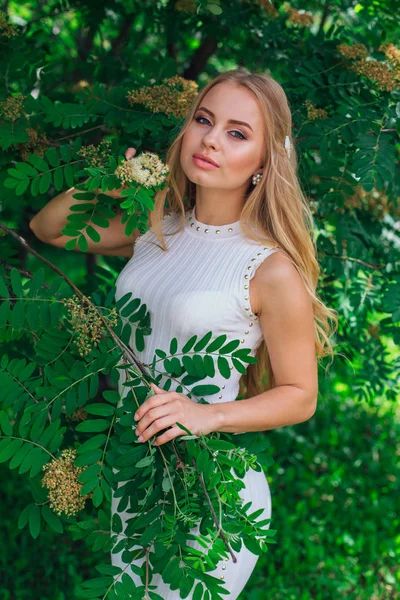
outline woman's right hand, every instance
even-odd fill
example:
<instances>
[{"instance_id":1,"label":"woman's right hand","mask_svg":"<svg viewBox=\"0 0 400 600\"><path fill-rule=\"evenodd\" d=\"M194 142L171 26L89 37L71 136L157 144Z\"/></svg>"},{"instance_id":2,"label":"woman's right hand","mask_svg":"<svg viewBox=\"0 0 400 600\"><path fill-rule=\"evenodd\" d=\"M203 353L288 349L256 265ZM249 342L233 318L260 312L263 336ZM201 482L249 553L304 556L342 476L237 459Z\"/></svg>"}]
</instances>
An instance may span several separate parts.
<instances>
[{"instance_id":1,"label":"woman's right hand","mask_svg":"<svg viewBox=\"0 0 400 600\"><path fill-rule=\"evenodd\" d=\"M114 198L121 198L120 194L122 190L129 186L125 184L120 188L105 192L107 193L105 194ZM136 153L136 149L132 147L129 147L125 152L125 156L127 160L129 160L134 157ZM102 192L99 188L98 193Z\"/></svg>"}]
</instances>

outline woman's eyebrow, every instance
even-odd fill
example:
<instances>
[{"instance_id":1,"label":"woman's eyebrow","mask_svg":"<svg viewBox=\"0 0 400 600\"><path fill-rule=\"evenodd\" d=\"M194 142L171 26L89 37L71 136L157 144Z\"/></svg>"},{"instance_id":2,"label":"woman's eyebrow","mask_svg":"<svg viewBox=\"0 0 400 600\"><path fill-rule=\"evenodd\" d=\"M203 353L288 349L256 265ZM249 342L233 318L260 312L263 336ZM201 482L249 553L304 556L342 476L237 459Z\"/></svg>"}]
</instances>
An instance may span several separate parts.
<instances>
[{"instance_id":1,"label":"woman's eyebrow","mask_svg":"<svg viewBox=\"0 0 400 600\"><path fill-rule=\"evenodd\" d=\"M251 130L253 131L252 127L247 123L242 121L230 119L229 121L228 119L228 123L233 123L243 125L247 127ZM208 109L204 107L200 107L196 110L202 110L209 114L211 117L215 118L215 116L213 112Z\"/></svg>"}]
</instances>

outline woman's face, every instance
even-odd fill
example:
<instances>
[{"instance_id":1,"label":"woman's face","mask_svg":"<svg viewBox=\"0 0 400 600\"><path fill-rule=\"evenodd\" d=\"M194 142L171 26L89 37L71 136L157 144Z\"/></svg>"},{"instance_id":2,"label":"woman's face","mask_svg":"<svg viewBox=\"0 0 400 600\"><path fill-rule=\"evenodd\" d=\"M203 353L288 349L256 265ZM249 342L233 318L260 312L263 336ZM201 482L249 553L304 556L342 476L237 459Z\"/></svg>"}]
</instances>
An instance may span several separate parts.
<instances>
[{"instance_id":1,"label":"woman's face","mask_svg":"<svg viewBox=\"0 0 400 600\"><path fill-rule=\"evenodd\" d=\"M218 188L228 190L247 189L252 175L261 169L264 142L263 135L264 120L257 100L251 91L233 82L223 82L214 86L203 99L182 139L180 159L182 167L187 177L194 183L209 188ZM218 168L208 170L193 160L193 155L197 153L204 154L218 164ZM248 127L242 123L228 123L231 119L247 123Z\"/></svg>"}]
</instances>

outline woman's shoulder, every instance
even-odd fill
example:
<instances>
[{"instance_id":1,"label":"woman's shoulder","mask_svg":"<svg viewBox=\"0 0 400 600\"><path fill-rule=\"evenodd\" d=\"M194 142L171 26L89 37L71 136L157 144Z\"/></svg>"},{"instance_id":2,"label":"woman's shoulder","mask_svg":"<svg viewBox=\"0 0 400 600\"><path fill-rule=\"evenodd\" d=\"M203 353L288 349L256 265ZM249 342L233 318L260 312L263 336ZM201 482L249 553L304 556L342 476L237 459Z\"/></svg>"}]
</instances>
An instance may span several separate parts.
<instances>
[{"instance_id":1,"label":"woman's shoulder","mask_svg":"<svg viewBox=\"0 0 400 600\"><path fill-rule=\"evenodd\" d=\"M262 285L270 286L284 286L289 288L293 285L297 285L301 279L298 269L292 260L283 249L276 245L270 247L271 252L267 252L266 260L262 261L257 270L257 282Z\"/></svg>"}]
</instances>

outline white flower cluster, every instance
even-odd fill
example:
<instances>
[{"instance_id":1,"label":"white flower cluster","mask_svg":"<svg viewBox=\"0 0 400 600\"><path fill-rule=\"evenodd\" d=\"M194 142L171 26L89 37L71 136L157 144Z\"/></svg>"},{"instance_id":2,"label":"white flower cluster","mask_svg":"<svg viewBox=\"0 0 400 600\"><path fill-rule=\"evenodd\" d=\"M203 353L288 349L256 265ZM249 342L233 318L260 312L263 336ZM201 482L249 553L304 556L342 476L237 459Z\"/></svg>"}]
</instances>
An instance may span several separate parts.
<instances>
[{"instance_id":1,"label":"white flower cluster","mask_svg":"<svg viewBox=\"0 0 400 600\"><path fill-rule=\"evenodd\" d=\"M147 152L134 157L117 167L114 174L124 183L128 183L134 181L147 188L150 188L159 185L165 181L165 177L169 172L169 167L163 163L157 155L153 153Z\"/></svg>"}]
</instances>

